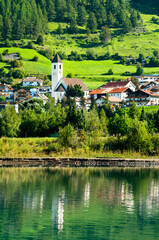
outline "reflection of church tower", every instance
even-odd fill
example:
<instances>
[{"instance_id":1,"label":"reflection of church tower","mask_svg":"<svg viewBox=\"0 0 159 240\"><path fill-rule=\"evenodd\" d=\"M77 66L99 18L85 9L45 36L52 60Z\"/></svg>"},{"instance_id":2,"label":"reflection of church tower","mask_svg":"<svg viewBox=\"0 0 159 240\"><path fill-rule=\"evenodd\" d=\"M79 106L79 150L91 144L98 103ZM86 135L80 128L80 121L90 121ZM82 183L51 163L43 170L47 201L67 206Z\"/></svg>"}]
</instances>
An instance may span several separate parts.
<instances>
[{"instance_id":1,"label":"reflection of church tower","mask_svg":"<svg viewBox=\"0 0 159 240\"><path fill-rule=\"evenodd\" d=\"M52 203L52 217L53 227L57 232L61 232L63 230L64 218L64 212L65 196L65 192L63 189L59 194L59 196L54 199Z\"/></svg>"},{"instance_id":2,"label":"reflection of church tower","mask_svg":"<svg viewBox=\"0 0 159 240\"><path fill-rule=\"evenodd\" d=\"M61 59L58 54L56 54L52 62L52 72L51 76L52 84L52 98L53 96L56 100L57 99L55 91L54 91L56 86L60 80L62 77L63 79L63 63Z\"/></svg>"}]
</instances>

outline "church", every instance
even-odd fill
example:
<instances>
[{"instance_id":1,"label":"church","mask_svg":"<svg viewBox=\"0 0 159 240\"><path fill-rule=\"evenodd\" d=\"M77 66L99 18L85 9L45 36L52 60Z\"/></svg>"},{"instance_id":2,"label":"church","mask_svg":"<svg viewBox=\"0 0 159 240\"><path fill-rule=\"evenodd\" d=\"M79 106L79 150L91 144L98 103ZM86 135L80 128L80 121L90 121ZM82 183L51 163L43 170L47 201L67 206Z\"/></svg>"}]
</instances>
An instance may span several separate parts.
<instances>
[{"instance_id":1,"label":"church","mask_svg":"<svg viewBox=\"0 0 159 240\"><path fill-rule=\"evenodd\" d=\"M82 87L81 89L84 93L84 98L89 98L89 91L88 89L81 79L68 78L64 78L63 75L63 63L61 59L57 53L52 62L52 71L51 75L52 81L52 97L54 97L56 102L59 101L61 101L65 94L68 86L69 85L75 86L76 84L81 86Z\"/></svg>"}]
</instances>

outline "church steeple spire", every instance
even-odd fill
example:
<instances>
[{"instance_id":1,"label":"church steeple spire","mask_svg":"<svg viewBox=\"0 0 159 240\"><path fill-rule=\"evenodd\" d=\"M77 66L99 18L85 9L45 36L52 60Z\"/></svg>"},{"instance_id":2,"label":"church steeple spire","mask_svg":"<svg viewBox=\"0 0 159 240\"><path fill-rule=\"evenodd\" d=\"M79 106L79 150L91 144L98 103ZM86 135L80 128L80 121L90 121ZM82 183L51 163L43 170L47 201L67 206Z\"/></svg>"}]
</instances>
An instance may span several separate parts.
<instances>
[{"instance_id":1,"label":"church steeple spire","mask_svg":"<svg viewBox=\"0 0 159 240\"><path fill-rule=\"evenodd\" d=\"M59 55L57 54L59 53L57 53L52 61L52 63L63 63Z\"/></svg>"}]
</instances>

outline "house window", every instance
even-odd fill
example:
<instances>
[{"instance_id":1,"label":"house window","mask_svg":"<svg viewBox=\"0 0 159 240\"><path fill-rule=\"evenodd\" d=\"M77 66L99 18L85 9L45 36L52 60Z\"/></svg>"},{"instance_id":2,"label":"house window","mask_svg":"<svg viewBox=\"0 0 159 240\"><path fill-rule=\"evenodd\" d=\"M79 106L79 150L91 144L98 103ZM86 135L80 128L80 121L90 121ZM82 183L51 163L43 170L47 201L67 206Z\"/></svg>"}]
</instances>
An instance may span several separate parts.
<instances>
[{"instance_id":1,"label":"house window","mask_svg":"<svg viewBox=\"0 0 159 240\"><path fill-rule=\"evenodd\" d=\"M56 69L56 65L54 65L54 69Z\"/></svg>"},{"instance_id":2,"label":"house window","mask_svg":"<svg viewBox=\"0 0 159 240\"><path fill-rule=\"evenodd\" d=\"M59 65L59 69L61 69L61 65Z\"/></svg>"}]
</instances>

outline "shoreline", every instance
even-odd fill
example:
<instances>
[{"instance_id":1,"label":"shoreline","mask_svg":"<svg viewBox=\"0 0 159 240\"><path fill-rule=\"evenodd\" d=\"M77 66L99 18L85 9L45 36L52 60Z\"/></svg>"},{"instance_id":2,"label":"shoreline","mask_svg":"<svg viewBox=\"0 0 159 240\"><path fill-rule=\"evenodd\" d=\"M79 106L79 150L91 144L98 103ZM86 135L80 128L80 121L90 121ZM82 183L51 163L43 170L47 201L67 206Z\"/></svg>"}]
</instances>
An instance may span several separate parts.
<instances>
[{"instance_id":1,"label":"shoreline","mask_svg":"<svg viewBox=\"0 0 159 240\"><path fill-rule=\"evenodd\" d=\"M25 167L29 166L40 167L159 167L159 159L136 159L120 158L116 158L108 157L104 158L100 157L96 158L87 158L67 157L31 157L33 158L23 157L12 158L4 157L0 157L0 167Z\"/></svg>"}]
</instances>

